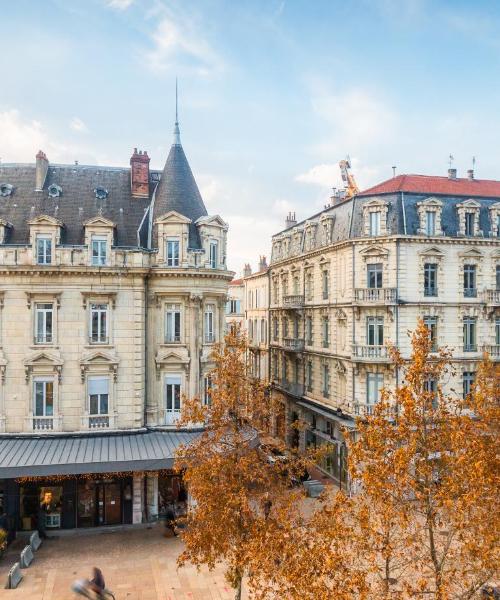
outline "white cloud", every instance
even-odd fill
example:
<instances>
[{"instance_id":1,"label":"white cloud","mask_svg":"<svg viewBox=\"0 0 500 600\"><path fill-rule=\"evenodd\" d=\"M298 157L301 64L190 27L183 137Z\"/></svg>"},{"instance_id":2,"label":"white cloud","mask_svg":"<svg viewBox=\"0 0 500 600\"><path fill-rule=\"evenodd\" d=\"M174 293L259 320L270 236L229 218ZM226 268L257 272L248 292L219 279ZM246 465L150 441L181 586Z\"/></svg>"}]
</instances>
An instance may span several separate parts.
<instances>
[{"instance_id":1,"label":"white cloud","mask_svg":"<svg viewBox=\"0 0 500 600\"><path fill-rule=\"evenodd\" d=\"M211 76L225 68L222 60L203 36L202 32L197 29L192 21L175 18L171 15L165 15L158 23L156 28L150 36L153 43L153 49L145 53L145 58L150 69L157 72L170 70L174 67L186 69L192 69L200 76Z\"/></svg>"},{"instance_id":2,"label":"white cloud","mask_svg":"<svg viewBox=\"0 0 500 600\"><path fill-rule=\"evenodd\" d=\"M325 188L340 187L342 184L338 164L319 164L312 167L307 171L295 177L295 181L317 185Z\"/></svg>"},{"instance_id":3,"label":"white cloud","mask_svg":"<svg viewBox=\"0 0 500 600\"><path fill-rule=\"evenodd\" d=\"M77 117L73 117L70 122L70 128L75 131L78 132L83 133L88 131L88 129L86 125L81 119Z\"/></svg>"},{"instance_id":4,"label":"white cloud","mask_svg":"<svg viewBox=\"0 0 500 600\"><path fill-rule=\"evenodd\" d=\"M107 2L107 6L114 9L121 10L123 10L122 11L127 9L133 4L134 0L108 0Z\"/></svg>"}]
</instances>

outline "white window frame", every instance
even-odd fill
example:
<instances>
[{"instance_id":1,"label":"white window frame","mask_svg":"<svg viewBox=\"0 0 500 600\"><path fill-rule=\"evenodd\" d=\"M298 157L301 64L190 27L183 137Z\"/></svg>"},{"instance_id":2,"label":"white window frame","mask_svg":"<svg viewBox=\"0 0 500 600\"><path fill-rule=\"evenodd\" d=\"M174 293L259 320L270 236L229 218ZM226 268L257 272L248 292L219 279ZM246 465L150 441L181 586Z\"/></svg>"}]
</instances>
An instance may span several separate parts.
<instances>
[{"instance_id":1,"label":"white window frame","mask_svg":"<svg viewBox=\"0 0 500 600\"><path fill-rule=\"evenodd\" d=\"M380 236L381 234L381 211L375 210L374 212L373 210L369 212L369 235L373 237Z\"/></svg>"},{"instance_id":2,"label":"white window frame","mask_svg":"<svg viewBox=\"0 0 500 600\"><path fill-rule=\"evenodd\" d=\"M215 304L206 304L204 310L204 339L205 343L215 343Z\"/></svg>"},{"instance_id":3,"label":"white window frame","mask_svg":"<svg viewBox=\"0 0 500 600\"><path fill-rule=\"evenodd\" d=\"M384 386L384 377L382 373L367 373L366 382L367 387L366 392L366 405L373 406L380 401L380 397L381 391Z\"/></svg>"},{"instance_id":4,"label":"white window frame","mask_svg":"<svg viewBox=\"0 0 500 600\"><path fill-rule=\"evenodd\" d=\"M167 237L165 246L166 248L166 263L168 267L178 267L180 264L180 239L177 237ZM171 252L171 249L175 251Z\"/></svg>"},{"instance_id":5,"label":"white window frame","mask_svg":"<svg viewBox=\"0 0 500 600\"><path fill-rule=\"evenodd\" d=\"M35 302L34 307L34 341L35 345L50 345L54 344L55 338L55 311L53 302ZM51 314L51 330L49 334L47 331L47 314ZM42 319L42 332L39 338L39 319Z\"/></svg>"},{"instance_id":6,"label":"white window frame","mask_svg":"<svg viewBox=\"0 0 500 600\"><path fill-rule=\"evenodd\" d=\"M182 339L182 307L180 303L169 303L165 305L165 344L180 343ZM176 334L176 325L178 325L178 334Z\"/></svg>"},{"instance_id":7,"label":"white window frame","mask_svg":"<svg viewBox=\"0 0 500 600\"><path fill-rule=\"evenodd\" d=\"M89 344L109 344L109 320L110 312L108 303L90 302L89 318ZM95 312L97 315L97 335L95 340L94 338L93 324L94 322L93 317ZM103 316L104 318L104 336L101 335Z\"/></svg>"},{"instance_id":8,"label":"white window frame","mask_svg":"<svg viewBox=\"0 0 500 600\"><path fill-rule=\"evenodd\" d=\"M36 263L39 265L48 265L52 264L52 255L53 239L51 235L45 234L37 234L35 243L36 253Z\"/></svg>"},{"instance_id":9,"label":"white window frame","mask_svg":"<svg viewBox=\"0 0 500 600\"><path fill-rule=\"evenodd\" d=\"M89 375L87 378L87 407L89 416L108 416L110 413L110 407L111 393L110 395L111 384L110 377L103 375ZM91 396L97 396L97 412L92 412L92 403ZM106 398L106 412L102 411L102 402L105 396ZM107 390L105 391L90 390L94 386ZM106 386L102 386L102 382L106 382ZM101 382L101 385L94 383L92 382ZM93 391L97 393L90 393Z\"/></svg>"},{"instance_id":10,"label":"white window frame","mask_svg":"<svg viewBox=\"0 0 500 600\"><path fill-rule=\"evenodd\" d=\"M210 268L215 269L219 268L218 267L218 240L212 239L209 243L209 260Z\"/></svg>"},{"instance_id":11,"label":"white window frame","mask_svg":"<svg viewBox=\"0 0 500 600\"><path fill-rule=\"evenodd\" d=\"M213 379L212 375L209 374L204 376L204 382L203 405L206 406L210 406L211 404L211 397L210 392L213 388Z\"/></svg>"},{"instance_id":12,"label":"white window frame","mask_svg":"<svg viewBox=\"0 0 500 600\"><path fill-rule=\"evenodd\" d=\"M367 346L382 346L384 343L384 318L379 316L370 316L366 318L366 342ZM372 337L372 342L370 341Z\"/></svg>"},{"instance_id":13,"label":"white window frame","mask_svg":"<svg viewBox=\"0 0 500 600\"><path fill-rule=\"evenodd\" d=\"M55 381L53 377L48 377L38 376L33 378L33 417L40 417L53 418L55 415ZM37 414L37 384L43 384L43 405L42 410L43 414ZM52 388L52 414L47 414L47 384L51 384Z\"/></svg>"},{"instance_id":14,"label":"white window frame","mask_svg":"<svg viewBox=\"0 0 500 600\"><path fill-rule=\"evenodd\" d=\"M106 236L91 234L91 262L92 266L106 266L108 259L108 239ZM97 250L97 254L94 256L94 246ZM102 249L104 249L104 254L102 254Z\"/></svg>"},{"instance_id":15,"label":"white window frame","mask_svg":"<svg viewBox=\"0 0 500 600\"><path fill-rule=\"evenodd\" d=\"M182 408L182 375L174 373L166 373L164 379L164 399L165 421L165 425L173 425L176 423L180 416ZM171 395L171 397L169 401L169 391ZM178 391L176 388L178 385Z\"/></svg>"},{"instance_id":16,"label":"white window frame","mask_svg":"<svg viewBox=\"0 0 500 600\"><path fill-rule=\"evenodd\" d=\"M426 235L431 236L436 236L436 210L425 210L425 227Z\"/></svg>"}]
</instances>

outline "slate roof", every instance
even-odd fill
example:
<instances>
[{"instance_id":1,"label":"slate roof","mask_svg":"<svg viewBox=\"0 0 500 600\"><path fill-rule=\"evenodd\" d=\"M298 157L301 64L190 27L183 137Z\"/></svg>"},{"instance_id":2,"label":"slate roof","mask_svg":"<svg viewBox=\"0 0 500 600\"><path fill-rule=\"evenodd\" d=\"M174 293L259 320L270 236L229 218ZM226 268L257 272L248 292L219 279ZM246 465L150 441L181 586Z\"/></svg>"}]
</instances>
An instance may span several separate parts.
<instances>
[{"instance_id":1,"label":"slate roof","mask_svg":"<svg viewBox=\"0 0 500 600\"><path fill-rule=\"evenodd\" d=\"M51 436L47 435L38 437L28 436L22 437L0 436L0 478L11 478L27 476L47 476L57 474L75 474L143 470L156 470L166 468L172 468L176 449L182 444L189 444L200 433L193 431L139 431L141 432L100 435L69 435Z\"/></svg>"},{"instance_id":2,"label":"slate roof","mask_svg":"<svg viewBox=\"0 0 500 600\"><path fill-rule=\"evenodd\" d=\"M9 183L14 186L13 193L9 196L0 196L0 217L13 225L8 234L7 243L29 244L29 228L26 222L39 215L44 214L55 217L64 223L61 240L63 244L80 245L84 243L84 230L83 223L99 214L116 224L115 245L122 246L137 246L137 231L150 202L149 198L132 198L130 187L130 169L79 165L50 165L43 191L35 193L35 165L0 164L0 183ZM53 198L49 197L47 190L52 183L62 187L62 196ZM102 200L97 199L94 191L98 186L108 190L108 197ZM143 235L142 245L146 242Z\"/></svg>"},{"instance_id":3,"label":"slate roof","mask_svg":"<svg viewBox=\"0 0 500 600\"><path fill-rule=\"evenodd\" d=\"M360 192L357 196L370 196L389 193L402 192L455 196L480 197L487 198L489 197L500 198L500 181L462 178L451 179L448 177L420 175L410 175L402 174Z\"/></svg>"},{"instance_id":4,"label":"slate roof","mask_svg":"<svg viewBox=\"0 0 500 600\"><path fill-rule=\"evenodd\" d=\"M197 219L208 214L182 146L180 143L174 143L171 148L164 167L160 181L156 190L153 212L153 223L159 217L172 210L184 215L193 221L190 227L190 234L189 245L193 248L201 248L198 231L194 223ZM156 238L153 243L156 245Z\"/></svg>"}]
</instances>

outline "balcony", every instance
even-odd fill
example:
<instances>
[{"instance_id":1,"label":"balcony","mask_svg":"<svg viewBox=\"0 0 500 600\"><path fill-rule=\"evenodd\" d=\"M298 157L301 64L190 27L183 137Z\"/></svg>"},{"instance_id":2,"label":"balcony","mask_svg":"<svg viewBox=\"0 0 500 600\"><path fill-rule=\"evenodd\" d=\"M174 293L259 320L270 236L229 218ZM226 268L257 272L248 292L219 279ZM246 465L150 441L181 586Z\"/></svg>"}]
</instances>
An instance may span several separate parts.
<instances>
[{"instance_id":1,"label":"balcony","mask_svg":"<svg viewBox=\"0 0 500 600\"><path fill-rule=\"evenodd\" d=\"M488 289L483 292L483 296L484 300L488 305L492 305L499 306L500 304L500 290L494 289Z\"/></svg>"},{"instance_id":2,"label":"balcony","mask_svg":"<svg viewBox=\"0 0 500 600\"><path fill-rule=\"evenodd\" d=\"M394 304L397 300L397 288L355 288L355 302L374 304Z\"/></svg>"},{"instance_id":3,"label":"balcony","mask_svg":"<svg viewBox=\"0 0 500 600\"><path fill-rule=\"evenodd\" d=\"M353 360L361 362L369 362L373 361L382 362L390 362L389 348L384 345L365 345L355 344L352 348L352 352Z\"/></svg>"},{"instance_id":4,"label":"balcony","mask_svg":"<svg viewBox=\"0 0 500 600\"><path fill-rule=\"evenodd\" d=\"M32 431L38 432L42 432L59 431L61 423L61 417L47 416L38 416L30 415L27 419L27 428Z\"/></svg>"},{"instance_id":5,"label":"balcony","mask_svg":"<svg viewBox=\"0 0 500 600\"><path fill-rule=\"evenodd\" d=\"M284 338L283 343L285 350L292 352L303 352L304 348L304 338Z\"/></svg>"},{"instance_id":6,"label":"balcony","mask_svg":"<svg viewBox=\"0 0 500 600\"><path fill-rule=\"evenodd\" d=\"M85 423L88 427L88 429L93 430L109 429L112 418L108 415L90 415L85 418Z\"/></svg>"},{"instance_id":7,"label":"balcony","mask_svg":"<svg viewBox=\"0 0 500 600\"><path fill-rule=\"evenodd\" d=\"M293 295L283 295L283 307L290 309L299 309L303 308L304 304L304 295L295 294Z\"/></svg>"},{"instance_id":8,"label":"balcony","mask_svg":"<svg viewBox=\"0 0 500 600\"><path fill-rule=\"evenodd\" d=\"M482 348L482 352L487 352L491 360L495 361L500 360L500 344L495 344L491 345L483 345Z\"/></svg>"},{"instance_id":9,"label":"balcony","mask_svg":"<svg viewBox=\"0 0 500 600\"><path fill-rule=\"evenodd\" d=\"M358 404L360 403L354 405L355 411L355 415L358 416L362 416L373 415L374 411L374 405L368 404Z\"/></svg>"},{"instance_id":10,"label":"balcony","mask_svg":"<svg viewBox=\"0 0 500 600\"><path fill-rule=\"evenodd\" d=\"M281 379L275 382L275 383L278 388L280 388L289 394L295 397L300 398L304 395L304 386L299 383L290 382L287 380Z\"/></svg>"}]
</instances>

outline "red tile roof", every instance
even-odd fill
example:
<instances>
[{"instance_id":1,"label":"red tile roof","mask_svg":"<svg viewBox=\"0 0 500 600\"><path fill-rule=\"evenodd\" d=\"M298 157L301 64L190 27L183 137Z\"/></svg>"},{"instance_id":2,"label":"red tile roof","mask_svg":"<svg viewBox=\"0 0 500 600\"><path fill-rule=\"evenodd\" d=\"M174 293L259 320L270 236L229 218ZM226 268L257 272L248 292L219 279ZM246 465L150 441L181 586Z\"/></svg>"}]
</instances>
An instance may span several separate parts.
<instances>
[{"instance_id":1,"label":"red tile roof","mask_svg":"<svg viewBox=\"0 0 500 600\"><path fill-rule=\"evenodd\" d=\"M500 197L500 181L462 178L451 179L447 177L439 176L415 175L407 175L403 174L387 180L368 189L362 191L357 195L362 196L400 192L408 192L428 194L455 195L473 197Z\"/></svg>"},{"instance_id":2,"label":"red tile roof","mask_svg":"<svg viewBox=\"0 0 500 600\"><path fill-rule=\"evenodd\" d=\"M230 284L228 285L234 285L232 286L241 285L243 282L243 278L238 278L240 279L234 279L228 283Z\"/></svg>"}]
</instances>

